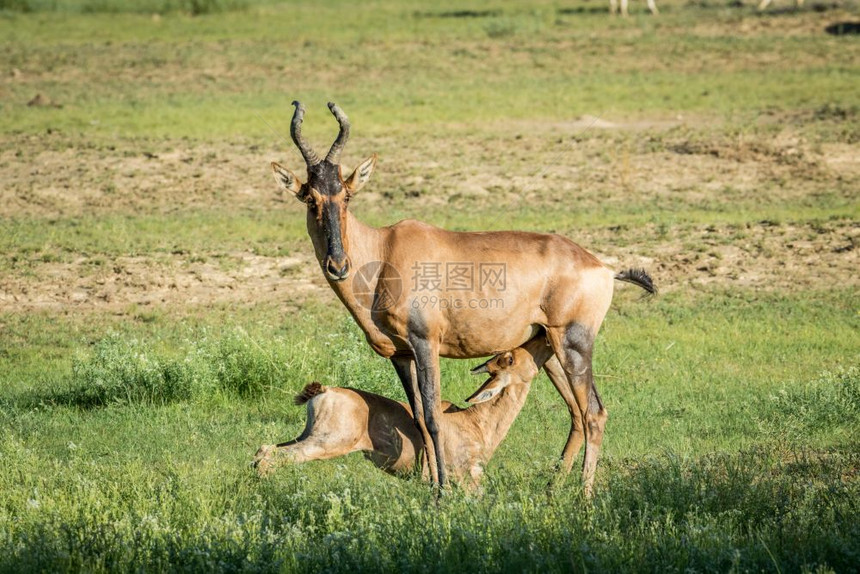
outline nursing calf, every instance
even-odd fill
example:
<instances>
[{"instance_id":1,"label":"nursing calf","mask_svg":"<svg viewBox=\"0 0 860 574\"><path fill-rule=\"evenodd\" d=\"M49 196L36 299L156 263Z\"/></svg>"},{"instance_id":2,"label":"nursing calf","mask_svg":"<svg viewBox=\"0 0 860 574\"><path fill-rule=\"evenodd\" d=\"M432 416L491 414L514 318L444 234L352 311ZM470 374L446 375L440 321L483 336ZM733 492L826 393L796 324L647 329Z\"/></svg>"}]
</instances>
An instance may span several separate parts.
<instances>
[{"instance_id":1,"label":"nursing calf","mask_svg":"<svg viewBox=\"0 0 860 574\"><path fill-rule=\"evenodd\" d=\"M408 405L379 395L351 388L327 387L315 382L306 386L295 400L296 404L307 404L307 419L305 431L297 439L276 445L263 445L256 454L254 464L259 474L266 475L282 464L332 458L359 451L380 468L394 474L405 474L422 467L424 479L430 479L427 466L419 463L425 445ZM440 436L445 455L446 471L466 488L479 485L484 469L523 406L530 389L530 383L546 360L554 353L541 335L524 346L496 356L472 371L476 374L486 372L491 376L467 401L473 404L463 409L444 401Z\"/></svg>"}]
</instances>

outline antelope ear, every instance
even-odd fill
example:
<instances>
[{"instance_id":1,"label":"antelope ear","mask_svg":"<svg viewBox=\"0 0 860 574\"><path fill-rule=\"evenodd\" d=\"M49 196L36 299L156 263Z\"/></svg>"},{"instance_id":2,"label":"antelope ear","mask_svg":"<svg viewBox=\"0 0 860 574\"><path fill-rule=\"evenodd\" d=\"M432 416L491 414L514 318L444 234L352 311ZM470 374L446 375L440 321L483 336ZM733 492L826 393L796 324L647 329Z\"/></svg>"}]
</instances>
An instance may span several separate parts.
<instances>
[{"instance_id":1,"label":"antelope ear","mask_svg":"<svg viewBox=\"0 0 860 574\"><path fill-rule=\"evenodd\" d=\"M489 363L495 359L495 355L483 363L475 367L470 370L470 374L475 375L490 372L488 367Z\"/></svg>"},{"instance_id":2,"label":"antelope ear","mask_svg":"<svg viewBox=\"0 0 860 574\"><path fill-rule=\"evenodd\" d=\"M490 379L476 391L473 395L466 399L466 402L473 404L477 404L491 400L499 394L509 383L509 377L494 377Z\"/></svg>"},{"instance_id":3,"label":"antelope ear","mask_svg":"<svg viewBox=\"0 0 860 574\"><path fill-rule=\"evenodd\" d=\"M299 196L300 190L301 192L302 183L294 173L274 162L271 163L274 177L280 189L284 190L289 192L301 200Z\"/></svg>"},{"instance_id":4,"label":"antelope ear","mask_svg":"<svg viewBox=\"0 0 860 574\"><path fill-rule=\"evenodd\" d=\"M374 154L357 167L349 177L345 180L344 185L348 193L352 194L358 191L367 183L374 169L377 159L377 154Z\"/></svg>"}]
</instances>

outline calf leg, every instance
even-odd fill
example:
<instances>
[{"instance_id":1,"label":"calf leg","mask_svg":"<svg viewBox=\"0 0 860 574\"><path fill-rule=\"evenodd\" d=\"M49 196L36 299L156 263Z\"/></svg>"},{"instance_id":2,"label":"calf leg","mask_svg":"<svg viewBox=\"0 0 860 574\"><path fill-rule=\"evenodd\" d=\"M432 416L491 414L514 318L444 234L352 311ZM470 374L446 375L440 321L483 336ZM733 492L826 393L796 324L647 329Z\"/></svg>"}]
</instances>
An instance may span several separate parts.
<instances>
[{"instance_id":1,"label":"calf leg","mask_svg":"<svg viewBox=\"0 0 860 574\"><path fill-rule=\"evenodd\" d=\"M257 451L252 465L260 476L266 476L272 473L277 467L290 463L301 463L313 460L323 460L338 457L358 450L354 444L338 441L329 441L313 438L303 440L298 439L276 445L264 445Z\"/></svg>"},{"instance_id":2,"label":"calf leg","mask_svg":"<svg viewBox=\"0 0 860 574\"><path fill-rule=\"evenodd\" d=\"M289 463L301 463L313 460L330 459L361 450L367 430L356 423L357 418L352 411L352 402L327 393L320 398L316 398L307 403L305 428L298 438L275 445L264 445L257 451L252 465L261 476L269 474L277 467Z\"/></svg>"}]
</instances>

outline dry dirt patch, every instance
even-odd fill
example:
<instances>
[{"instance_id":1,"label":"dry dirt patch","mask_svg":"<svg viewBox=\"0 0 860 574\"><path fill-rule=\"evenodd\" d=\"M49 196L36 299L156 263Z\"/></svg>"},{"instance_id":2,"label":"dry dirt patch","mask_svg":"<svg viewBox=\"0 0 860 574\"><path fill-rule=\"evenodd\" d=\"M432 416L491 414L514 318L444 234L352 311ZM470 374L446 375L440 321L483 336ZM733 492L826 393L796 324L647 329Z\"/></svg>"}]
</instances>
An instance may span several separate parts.
<instances>
[{"instance_id":1,"label":"dry dirt patch","mask_svg":"<svg viewBox=\"0 0 860 574\"><path fill-rule=\"evenodd\" d=\"M217 261L192 261L180 255L161 257L117 257L94 265L92 258L82 257L70 263L49 262L32 265L26 276L4 277L0 282L0 312L12 312L42 309L52 310L101 311L120 313L138 307L204 306L214 304L247 304L270 301L295 302L323 284L322 276L316 282L311 272L317 264L308 257L268 257L245 253L234 253L226 256L230 264Z\"/></svg>"},{"instance_id":2,"label":"dry dirt patch","mask_svg":"<svg viewBox=\"0 0 860 574\"><path fill-rule=\"evenodd\" d=\"M265 148L248 142L229 142L214 144L146 140L122 141L115 144L87 144L59 134L44 136L21 136L4 138L0 160L0 173L3 183L0 187L0 217L72 217L87 214L114 212L142 213L169 212L188 207L223 207L229 209L272 207L279 202L269 176L268 161L286 154L274 146Z\"/></svg>"},{"instance_id":3,"label":"dry dirt patch","mask_svg":"<svg viewBox=\"0 0 860 574\"><path fill-rule=\"evenodd\" d=\"M784 225L766 222L740 226L701 226L667 230L652 226L631 230L606 229L575 233L577 241L595 250L606 263L615 267L642 266L650 271L662 292L717 286L770 291L860 287L860 222L837 221L824 224ZM26 275L4 277L0 282L0 312L16 312L40 309L122 313L131 308L160 308L272 302L289 307L308 297L331 297L308 244L306 251L298 256L272 257L236 252L214 261L193 261L182 255L151 257L118 257L93 265L91 258L82 257L70 263L49 262L33 263Z\"/></svg>"},{"instance_id":4,"label":"dry dirt patch","mask_svg":"<svg viewBox=\"0 0 860 574\"><path fill-rule=\"evenodd\" d=\"M649 226L625 239L652 235L652 247L644 249L638 243L606 251L602 259L608 263L619 266L638 265L649 269L663 292L711 286L769 291L778 290L788 292L806 289L821 290L836 287L860 287L860 276L856 271L860 266L860 223L843 220L812 224L780 224L768 221L744 225L701 226L671 230ZM609 233L591 239L597 242L612 240Z\"/></svg>"},{"instance_id":5,"label":"dry dirt patch","mask_svg":"<svg viewBox=\"0 0 860 574\"><path fill-rule=\"evenodd\" d=\"M570 133L595 124L591 117L573 125L499 126L502 135L462 137L459 154L452 156L449 148L418 139L399 146L386 139L362 141L362 151L379 150L384 156L370 189L361 195L362 208L386 222L391 208L420 218L422 213L472 208L503 214L527 204L548 210L592 210L633 203L648 209L685 207L693 210L707 202L802 202L823 193L839 199L856 193L860 180L857 146L851 143L810 143L789 126L770 138L706 136L674 121L626 123L617 118L606 118L585 137L571 138ZM169 213L181 210L282 210L285 218L302 218L301 207L276 195L267 162L277 158L296 168L301 165L298 154L273 141L267 146L246 142L210 143L138 140L100 146L55 134L48 137L6 136L0 157L0 218L29 218L35 223L79 215ZM288 304L327 291L308 241L298 253L285 258L237 250L226 254L216 245L199 253L145 253L133 257L78 253L59 261L21 252L22 263L0 274L0 313L52 308L120 312L132 306L181 306L279 301ZM649 268L663 291L713 285L757 289L827 288L858 285L860 222L841 218L823 223L753 223L742 225L659 225L557 229L618 267L637 265Z\"/></svg>"}]
</instances>

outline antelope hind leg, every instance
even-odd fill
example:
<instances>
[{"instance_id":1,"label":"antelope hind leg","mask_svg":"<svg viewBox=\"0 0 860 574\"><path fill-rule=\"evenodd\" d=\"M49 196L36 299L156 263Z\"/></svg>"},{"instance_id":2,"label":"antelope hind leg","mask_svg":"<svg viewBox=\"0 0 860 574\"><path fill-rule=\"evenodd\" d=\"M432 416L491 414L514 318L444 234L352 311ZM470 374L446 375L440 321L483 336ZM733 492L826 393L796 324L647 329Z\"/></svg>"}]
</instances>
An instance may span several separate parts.
<instances>
[{"instance_id":1,"label":"antelope hind leg","mask_svg":"<svg viewBox=\"0 0 860 574\"><path fill-rule=\"evenodd\" d=\"M571 424L569 434L561 455L558 469L564 476L570 472L574 459L582 447L585 437L583 426L583 417L574 395L569 384L566 374L557 356L553 355L544 365L545 371L567 406L571 417Z\"/></svg>"},{"instance_id":2,"label":"antelope hind leg","mask_svg":"<svg viewBox=\"0 0 860 574\"><path fill-rule=\"evenodd\" d=\"M549 340L561 363L584 421L585 440L586 444L582 475L585 494L592 495L594 478L606 421L608 416L594 387L591 358L593 346L594 335L588 327L573 322L564 329L558 328L547 330Z\"/></svg>"},{"instance_id":3,"label":"antelope hind leg","mask_svg":"<svg viewBox=\"0 0 860 574\"><path fill-rule=\"evenodd\" d=\"M262 445L255 455L252 465L261 477L268 476L278 467L286 464L333 458L357 450L345 445L338 445L334 448L328 448L314 440L297 441L275 445Z\"/></svg>"}]
</instances>

